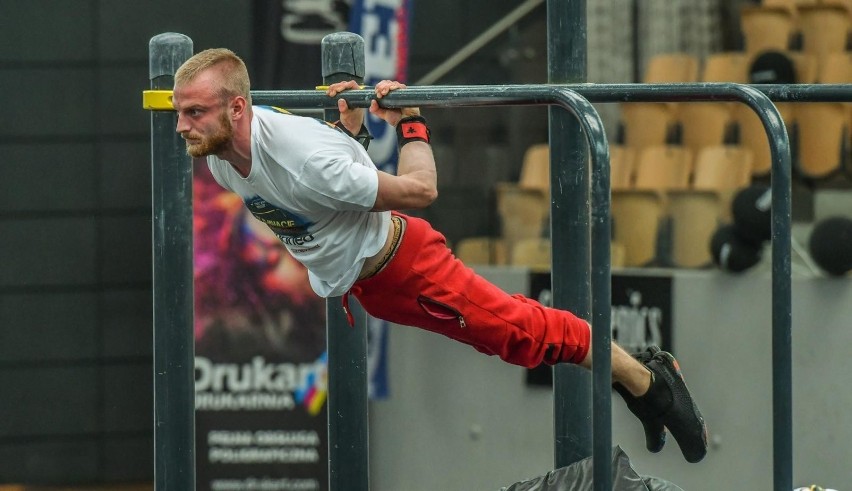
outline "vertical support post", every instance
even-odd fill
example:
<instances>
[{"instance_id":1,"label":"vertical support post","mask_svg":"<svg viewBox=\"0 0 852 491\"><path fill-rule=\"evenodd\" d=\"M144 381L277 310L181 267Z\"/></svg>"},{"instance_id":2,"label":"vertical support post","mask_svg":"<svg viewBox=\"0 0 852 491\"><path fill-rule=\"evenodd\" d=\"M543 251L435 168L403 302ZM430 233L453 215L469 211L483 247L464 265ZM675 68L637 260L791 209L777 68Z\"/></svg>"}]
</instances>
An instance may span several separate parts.
<instances>
[{"instance_id":1,"label":"vertical support post","mask_svg":"<svg viewBox=\"0 0 852 491\"><path fill-rule=\"evenodd\" d=\"M554 307L568 310L587 320L591 320L591 306L589 170L586 164L587 146L583 139L579 123L569 112L562 108L552 106L549 111L549 135L551 154L551 201L552 287ZM590 375L580 367L561 364L554 367L554 413L555 467L563 467L591 455L592 426L590 405L591 395ZM547 0L548 40L548 83L557 84L586 82L586 19L585 0Z\"/></svg>"},{"instance_id":2,"label":"vertical support post","mask_svg":"<svg viewBox=\"0 0 852 491\"><path fill-rule=\"evenodd\" d=\"M152 167L154 372L154 418L155 490L160 491L190 491L195 489L194 375L193 297L192 184L192 167L184 143L176 131L176 113L172 111L151 111ZM192 55L193 45L190 38L178 33L165 33L153 37L149 44L150 89L172 89L176 70Z\"/></svg>"},{"instance_id":3,"label":"vertical support post","mask_svg":"<svg viewBox=\"0 0 852 491\"><path fill-rule=\"evenodd\" d=\"M781 149L789 154L789 142L783 120L779 118L775 124L767 126L767 134L770 139L776 138L780 141L773 147L771 180L772 196L771 214L772 224L772 308L773 424L773 452L774 490L785 490L793 487L793 451L792 430L793 426L792 407L792 303L791 268L791 201L792 173L788 154L786 160Z\"/></svg>"},{"instance_id":4,"label":"vertical support post","mask_svg":"<svg viewBox=\"0 0 852 491\"><path fill-rule=\"evenodd\" d=\"M349 325L339 297L327 299L328 392L329 486L330 490L369 491L367 352L367 315L353 298L350 302L351 312L356 321L354 327ZM361 36L346 31L326 35L321 42L323 83L327 84L355 79L359 84L363 82L365 71L365 43ZM340 116L336 110L325 110L325 120L336 120Z\"/></svg>"},{"instance_id":5,"label":"vertical support post","mask_svg":"<svg viewBox=\"0 0 852 491\"><path fill-rule=\"evenodd\" d=\"M611 317L611 213L610 164L608 142L604 139L602 143L606 148L605 158L592 160L592 208L591 212L592 222L591 229L592 306L592 405L593 451L594 465L593 470L595 491L607 491L611 490L612 472L612 385L611 344L612 340Z\"/></svg>"}]
</instances>

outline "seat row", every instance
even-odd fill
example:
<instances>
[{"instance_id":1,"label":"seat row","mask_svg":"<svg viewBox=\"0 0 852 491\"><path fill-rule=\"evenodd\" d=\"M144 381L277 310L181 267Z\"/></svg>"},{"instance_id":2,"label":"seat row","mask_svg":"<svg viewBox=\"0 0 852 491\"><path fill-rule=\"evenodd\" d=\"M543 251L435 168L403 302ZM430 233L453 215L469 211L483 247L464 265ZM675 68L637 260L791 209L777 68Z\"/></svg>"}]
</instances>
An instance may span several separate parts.
<instances>
[{"instance_id":1,"label":"seat row","mask_svg":"<svg viewBox=\"0 0 852 491\"><path fill-rule=\"evenodd\" d=\"M692 159L687 148L669 145L648 147L637 153L632 149L620 146L611 146L611 161L613 266L672 265L682 267L701 267L710 263L710 255L706 244L718 224L729 219L728 209L735 191L751 183L751 152L747 149L732 145L723 145L704 148L696 159ZM520 264L533 267L549 266L550 256L543 254L547 241L550 206L549 146L537 143L526 150L519 181L514 183L500 183L496 188L497 210L501 226L501 236L493 238L479 237L459 241L456 253L472 264ZM660 254L659 235L670 233L670 253Z\"/></svg>"},{"instance_id":2,"label":"seat row","mask_svg":"<svg viewBox=\"0 0 852 491\"><path fill-rule=\"evenodd\" d=\"M756 114L744 104L702 102L697 103L625 103L621 105L621 125L617 141L638 150L650 145L673 143L685 145L697 156L702 147L734 142L750 149L753 155L753 175L767 176L771 168L770 146L764 127ZM796 153L794 157L797 171L806 179L820 179L832 177L849 166L850 130L852 126L852 103L776 103L778 110L787 127ZM707 56L699 77L699 65L695 58L684 54L659 55L651 59L644 78L644 82L724 82L747 83L758 77L767 77L756 73L760 71L782 71L783 67L765 65L761 68L752 66L753 57L747 53L727 52ZM852 53L837 52L827 55L828 62L818 69L809 54L788 53L795 64L795 80L811 83L852 83ZM786 54L777 51L782 61Z\"/></svg>"}]
</instances>

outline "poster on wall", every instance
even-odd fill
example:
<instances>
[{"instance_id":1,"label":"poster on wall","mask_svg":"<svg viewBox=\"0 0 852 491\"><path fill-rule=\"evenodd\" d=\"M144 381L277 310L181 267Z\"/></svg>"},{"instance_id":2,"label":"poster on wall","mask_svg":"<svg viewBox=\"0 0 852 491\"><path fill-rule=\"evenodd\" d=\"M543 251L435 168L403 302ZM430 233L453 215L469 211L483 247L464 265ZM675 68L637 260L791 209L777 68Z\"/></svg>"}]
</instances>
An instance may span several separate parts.
<instances>
[{"instance_id":1,"label":"poster on wall","mask_svg":"<svg viewBox=\"0 0 852 491\"><path fill-rule=\"evenodd\" d=\"M268 491L327 490L327 447L325 321L325 303L311 291L304 267L293 259L267 227L250 215L238 195L223 191L214 181L202 158L193 162L194 214L196 469L197 490L218 491L264 490Z\"/></svg>"},{"instance_id":2,"label":"poster on wall","mask_svg":"<svg viewBox=\"0 0 852 491\"><path fill-rule=\"evenodd\" d=\"M637 353L652 345L660 346L664 351L671 351L673 338L672 313L672 278L668 275L645 275L613 274L611 278L611 319L612 339L629 353ZM550 273L530 273L530 296L545 305L552 306L551 283ZM527 383L531 385L552 387L552 370L550 366L543 365L527 371Z\"/></svg>"},{"instance_id":3,"label":"poster on wall","mask_svg":"<svg viewBox=\"0 0 852 491\"><path fill-rule=\"evenodd\" d=\"M238 196L224 191L215 183L203 159L194 161L195 321L196 477L198 491L304 491L328 489L327 368L325 333L325 300L316 296L310 288L305 268L291 257L271 231L252 216ZM407 55L408 0L258 0L254 1L255 35L250 65L254 89L313 88L321 79L321 42L324 35L348 29L365 37L366 85L386 78L404 81ZM369 325L369 354L370 396L377 399L388 395L386 368L387 324L371 318ZM396 172L396 135L383 121L371 120L367 124L374 137L369 150L378 167L386 172Z\"/></svg>"}]
</instances>

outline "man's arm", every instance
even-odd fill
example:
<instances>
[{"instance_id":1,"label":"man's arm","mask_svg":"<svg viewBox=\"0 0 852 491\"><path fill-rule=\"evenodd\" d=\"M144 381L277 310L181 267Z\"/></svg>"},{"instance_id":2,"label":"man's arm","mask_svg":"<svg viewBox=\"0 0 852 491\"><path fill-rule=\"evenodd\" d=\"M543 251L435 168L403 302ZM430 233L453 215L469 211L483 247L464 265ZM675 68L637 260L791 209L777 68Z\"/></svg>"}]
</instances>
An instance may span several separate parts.
<instances>
[{"instance_id":1,"label":"man's arm","mask_svg":"<svg viewBox=\"0 0 852 491\"><path fill-rule=\"evenodd\" d=\"M417 141L404 144L400 151L397 176L379 171L378 176L379 180L377 197L373 209L375 211L406 209L418 209L428 207L437 197L437 174L434 158L431 147L428 143Z\"/></svg>"},{"instance_id":2,"label":"man's arm","mask_svg":"<svg viewBox=\"0 0 852 491\"><path fill-rule=\"evenodd\" d=\"M437 198L437 175L433 152L427 138L421 139L407 140L403 138L399 141L401 145L396 175L378 171L378 191L373 211L426 208ZM374 99L369 109L371 113L395 127L405 118L420 115L419 108L387 109L381 108ZM338 108L341 114L341 123L351 132L361 127L364 115L362 109L350 109L344 99L339 99ZM404 84L393 81L384 80L375 85L376 97L380 99L392 91L405 88ZM332 97L340 92L359 87L354 81L337 83L329 87L327 94Z\"/></svg>"}]
</instances>

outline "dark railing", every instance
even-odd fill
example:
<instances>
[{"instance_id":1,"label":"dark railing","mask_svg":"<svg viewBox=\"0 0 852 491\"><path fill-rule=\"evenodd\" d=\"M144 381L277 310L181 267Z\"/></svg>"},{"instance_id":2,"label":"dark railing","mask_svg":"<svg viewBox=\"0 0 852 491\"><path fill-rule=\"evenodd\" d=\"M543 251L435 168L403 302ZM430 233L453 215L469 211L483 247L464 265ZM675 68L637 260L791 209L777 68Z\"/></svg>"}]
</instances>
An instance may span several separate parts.
<instances>
[{"instance_id":1,"label":"dark railing","mask_svg":"<svg viewBox=\"0 0 852 491\"><path fill-rule=\"evenodd\" d=\"M561 268L570 261L579 261L574 270L586 271L591 278L593 334L592 405L597 421L610 421L610 241L609 212L610 204L608 144L599 117L590 103L720 101L738 101L754 109L765 127L771 151L772 225L773 444L774 490L792 489L791 252L791 158L789 141L784 123L772 101L787 102L852 101L852 85L754 85L698 83L694 84L591 84L410 87L382 98L381 104L386 107L442 107L531 105L549 105L566 109L578 120L587 141L591 163L591 209L573 211L579 222L572 225L591 228L590 254L562 258L567 248L553 243L553 276L564 274ZM155 472L158 491L194 489L193 395L191 230L186 224L186 216L191 216L191 164L174 132L175 116L166 112L152 112L152 164L154 171L154 204L155 400ZM170 34L152 38L151 89L170 89L171 76L186 52L188 38ZM293 109L333 109L336 102L319 91L252 91L253 103L282 106ZM602 424L594 427L596 478L595 490L608 489L611 426ZM353 107L367 107L375 95L369 90L352 90L341 95ZM353 424L357 433L366 432L366 411L362 409L329 424ZM350 452L363 452L360 462L367 456L366 438L360 443L334 441L332 446L349 446ZM575 163L553 154L552 175ZM329 334L343 329L344 317L329 315ZM368 489L368 475L361 470L363 482L347 482L347 489ZM351 377L351 369L329 372L331 387L335 377ZM568 396L557 383L554 391L555 403ZM347 409L346 399L333 402L341 410ZM556 194L551 204L553 208L563 205ZM331 465L347 465L347 460L333 459ZM333 435L352 434L336 428ZM174 41L178 47L160 46ZM341 394L329 393L330 401ZM597 472L599 464L606 472Z\"/></svg>"}]
</instances>

